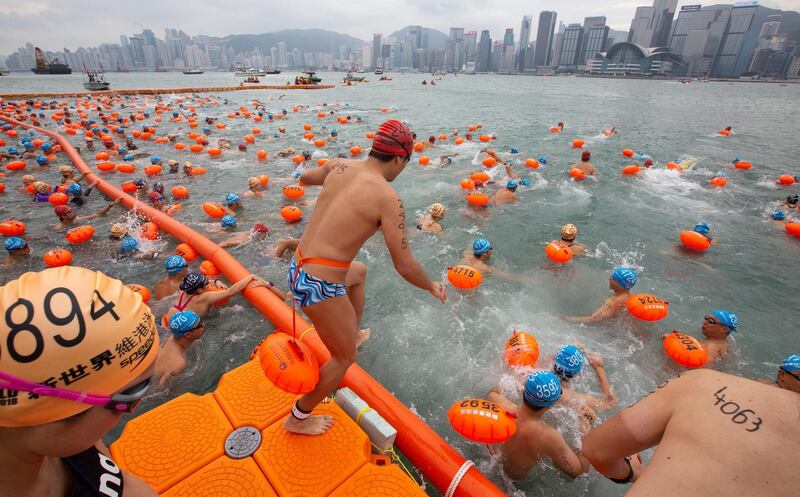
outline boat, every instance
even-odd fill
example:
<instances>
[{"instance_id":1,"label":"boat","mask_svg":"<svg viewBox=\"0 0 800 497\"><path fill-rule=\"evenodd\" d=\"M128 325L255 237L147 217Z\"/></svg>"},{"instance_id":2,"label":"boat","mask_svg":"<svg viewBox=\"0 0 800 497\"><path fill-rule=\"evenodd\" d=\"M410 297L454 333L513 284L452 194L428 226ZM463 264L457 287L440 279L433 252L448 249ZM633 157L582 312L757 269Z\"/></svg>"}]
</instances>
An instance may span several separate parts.
<instances>
[{"instance_id":1,"label":"boat","mask_svg":"<svg viewBox=\"0 0 800 497\"><path fill-rule=\"evenodd\" d=\"M313 77L314 73L307 73L306 72L307 76L296 76L294 84L297 85L315 85L321 83L321 78Z\"/></svg>"},{"instance_id":2,"label":"boat","mask_svg":"<svg viewBox=\"0 0 800 497\"><path fill-rule=\"evenodd\" d=\"M185 70L184 69L183 74L192 75L202 74L205 72L201 69L197 68L190 68L192 69Z\"/></svg>"},{"instance_id":3,"label":"boat","mask_svg":"<svg viewBox=\"0 0 800 497\"><path fill-rule=\"evenodd\" d=\"M259 76L265 76L267 72L263 70L259 70L252 68L248 68L246 69L240 69L234 74L238 77Z\"/></svg>"},{"instance_id":4,"label":"boat","mask_svg":"<svg viewBox=\"0 0 800 497\"><path fill-rule=\"evenodd\" d=\"M48 61L39 47L35 47L35 55L36 67L31 69L32 72L36 74L72 74L72 69L66 64L59 63L56 57L52 61Z\"/></svg>"},{"instance_id":5,"label":"boat","mask_svg":"<svg viewBox=\"0 0 800 497\"><path fill-rule=\"evenodd\" d=\"M383 75L384 73L384 72L383 68L379 67L377 67L374 72L375 75Z\"/></svg>"},{"instance_id":6,"label":"boat","mask_svg":"<svg viewBox=\"0 0 800 497\"><path fill-rule=\"evenodd\" d=\"M244 83L251 83L255 84L260 83L260 81L257 76L251 75L252 76L248 76L243 82Z\"/></svg>"},{"instance_id":7,"label":"boat","mask_svg":"<svg viewBox=\"0 0 800 497\"><path fill-rule=\"evenodd\" d=\"M313 83L314 84L321 83L322 79L316 76L316 73L312 71L306 71L303 73L307 75L307 79Z\"/></svg>"},{"instance_id":8,"label":"boat","mask_svg":"<svg viewBox=\"0 0 800 497\"><path fill-rule=\"evenodd\" d=\"M280 74L281 72L280 70L276 69L265 69L265 74L270 75Z\"/></svg>"},{"instance_id":9,"label":"boat","mask_svg":"<svg viewBox=\"0 0 800 497\"><path fill-rule=\"evenodd\" d=\"M8 69L4 68L0 68L0 76L4 76L9 74L9 73Z\"/></svg>"},{"instance_id":10,"label":"boat","mask_svg":"<svg viewBox=\"0 0 800 497\"><path fill-rule=\"evenodd\" d=\"M361 82L365 80L365 76L355 76L350 72L349 71L343 79L344 84L345 83L352 82Z\"/></svg>"},{"instance_id":11,"label":"boat","mask_svg":"<svg viewBox=\"0 0 800 497\"><path fill-rule=\"evenodd\" d=\"M108 90L110 87L110 82L107 82L104 77L104 73L100 71L89 71L84 64L84 70L88 78L88 82L83 83L84 88L90 91L97 91Z\"/></svg>"}]
</instances>

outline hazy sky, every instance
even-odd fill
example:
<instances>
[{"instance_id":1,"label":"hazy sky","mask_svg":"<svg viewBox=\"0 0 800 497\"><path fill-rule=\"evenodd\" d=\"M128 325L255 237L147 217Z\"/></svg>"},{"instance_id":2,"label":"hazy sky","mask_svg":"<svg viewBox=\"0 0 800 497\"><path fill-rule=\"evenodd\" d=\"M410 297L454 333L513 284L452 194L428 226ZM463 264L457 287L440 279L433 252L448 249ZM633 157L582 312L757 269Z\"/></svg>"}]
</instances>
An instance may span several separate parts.
<instances>
[{"instance_id":1,"label":"hazy sky","mask_svg":"<svg viewBox=\"0 0 800 497\"><path fill-rule=\"evenodd\" d=\"M648 0L613 0L602 2L595 0L406 0L317 0L289 1L237 0L233 2L214 0L193 0L189 2L142 0L129 1L109 0L0 0L0 54L8 54L28 41L47 50L75 49L80 46L95 46L101 43L119 43L119 34L132 34L149 27L162 40L165 26L182 29L188 34L223 35L271 32L292 28L321 28L345 33L366 40L375 32L388 34L409 24L419 24L446 32L451 25L476 30L489 29L494 37L500 37L506 27L513 27L518 37L522 14L534 15L534 30L541 10L556 10L559 21L580 22L585 16L606 15L611 29L627 30L636 6L649 4ZM762 0L761 4L770 7L800 11L800 0ZM678 5L701 3L681 0ZM706 4L734 2L707 1Z\"/></svg>"}]
</instances>

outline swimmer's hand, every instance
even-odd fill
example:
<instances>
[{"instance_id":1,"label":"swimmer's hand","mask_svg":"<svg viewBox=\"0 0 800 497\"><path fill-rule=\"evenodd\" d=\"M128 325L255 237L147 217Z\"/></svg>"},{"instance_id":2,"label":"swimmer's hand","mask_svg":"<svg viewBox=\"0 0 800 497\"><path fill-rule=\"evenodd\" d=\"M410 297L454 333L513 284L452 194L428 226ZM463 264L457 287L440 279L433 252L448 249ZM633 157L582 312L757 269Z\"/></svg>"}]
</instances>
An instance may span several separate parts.
<instances>
[{"instance_id":1,"label":"swimmer's hand","mask_svg":"<svg viewBox=\"0 0 800 497\"><path fill-rule=\"evenodd\" d=\"M599 354L593 352L588 354L588 362L591 367L595 369L604 367L604 361L603 357Z\"/></svg>"},{"instance_id":2,"label":"swimmer's hand","mask_svg":"<svg viewBox=\"0 0 800 497\"><path fill-rule=\"evenodd\" d=\"M630 461L631 467L633 471L633 483L643 474L645 470L645 466L642 460L641 453L631 457Z\"/></svg>"},{"instance_id":3,"label":"swimmer's hand","mask_svg":"<svg viewBox=\"0 0 800 497\"><path fill-rule=\"evenodd\" d=\"M446 296L445 289L441 283L437 282L433 282L430 290L429 291L435 298L439 299L442 303L446 303Z\"/></svg>"}]
</instances>

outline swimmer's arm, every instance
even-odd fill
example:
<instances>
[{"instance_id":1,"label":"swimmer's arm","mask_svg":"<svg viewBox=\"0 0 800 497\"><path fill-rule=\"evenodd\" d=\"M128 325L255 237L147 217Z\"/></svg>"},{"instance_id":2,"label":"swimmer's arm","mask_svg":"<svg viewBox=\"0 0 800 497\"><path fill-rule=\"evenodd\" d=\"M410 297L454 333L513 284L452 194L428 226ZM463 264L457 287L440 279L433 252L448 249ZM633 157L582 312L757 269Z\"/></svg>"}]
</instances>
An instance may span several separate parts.
<instances>
[{"instance_id":1,"label":"swimmer's arm","mask_svg":"<svg viewBox=\"0 0 800 497\"><path fill-rule=\"evenodd\" d=\"M275 257L279 258L283 257L286 252L290 250L294 252L299 244L300 240L296 239L288 238L290 239L284 239L279 241L276 247L275 252Z\"/></svg>"},{"instance_id":2,"label":"swimmer's arm","mask_svg":"<svg viewBox=\"0 0 800 497\"><path fill-rule=\"evenodd\" d=\"M548 434L543 441L545 445L545 452L554 464L565 473L574 478L588 471L590 464L586 457L578 451L577 455L567 444L561 435L557 431L553 430Z\"/></svg>"},{"instance_id":3,"label":"swimmer's arm","mask_svg":"<svg viewBox=\"0 0 800 497\"><path fill-rule=\"evenodd\" d=\"M254 286L267 286L265 282L259 278L251 274L225 290L212 292L203 292L206 297L206 303L213 304L233 296L243 291L252 282L261 283Z\"/></svg>"},{"instance_id":4,"label":"swimmer's arm","mask_svg":"<svg viewBox=\"0 0 800 497\"><path fill-rule=\"evenodd\" d=\"M513 412L517 412L517 406L504 396L500 393L500 388L496 387L488 391L486 398L488 400L499 404L506 409Z\"/></svg>"},{"instance_id":5,"label":"swimmer's arm","mask_svg":"<svg viewBox=\"0 0 800 497\"><path fill-rule=\"evenodd\" d=\"M158 495L151 487L133 475L127 472L122 472L123 476L125 492L125 497L157 497ZM100 440L95 444L95 448L102 454L109 458L112 458L110 452L104 443Z\"/></svg>"},{"instance_id":6,"label":"swimmer's arm","mask_svg":"<svg viewBox=\"0 0 800 497\"><path fill-rule=\"evenodd\" d=\"M327 163L322 167L308 169L303 172L300 177L300 181L304 184L309 185L321 185L323 184L333 165L339 162L335 160Z\"/></svg>"},{"instance_id":7,"label":"swimmer's arm","mask_svg":"<svg viewBox=\"0 0 800 497\"><path fill-rule=\"evenodd\" d=\"M77 218L80 220L89 220L94 218L101 217L108 213L113 206L119 203L123 199L119 198L109 203L98 211L96 213L81 217Z\"/></svg>"},{"instance_id":8,"label":"swimmer's arm","mask_svg":"<svg viewBox=\"0 0 800 497\"><path fill-rule=\"evenodd\" d=\"M618 306L614 305L613 299L607 299L602 306L593 312L590 316L578 317L564 317L565 320L572 323L590 323L602 321L613 317L618 311Z\"/></svg>"}]
</instances>

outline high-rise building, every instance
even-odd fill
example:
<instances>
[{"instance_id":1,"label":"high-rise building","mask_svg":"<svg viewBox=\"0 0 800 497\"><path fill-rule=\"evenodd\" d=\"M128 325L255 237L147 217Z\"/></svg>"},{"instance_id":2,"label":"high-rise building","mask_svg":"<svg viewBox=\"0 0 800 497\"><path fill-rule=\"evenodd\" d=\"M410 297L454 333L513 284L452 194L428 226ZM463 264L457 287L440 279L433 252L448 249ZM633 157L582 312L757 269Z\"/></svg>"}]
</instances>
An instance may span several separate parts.
<instances>
[{"instance_id":1,"label":"high-rise building","mask_svg":"<svg viewBox=\"0 0 800 497\"><path fill-rule=\"evenodd\" d=\"M530 35L532 20L532 16L528 15L522 17L519 42L519 49L517 55L516 69L521 72L525 71L527 68L525 64L527 51L528 51L528 46L530 42Z\"/></svg>"},{"instance_id":2,"label":"high-rise building","mask_svg":"<svg viewBox=\"0 0 800 497\"><path fill-rule=\"evenodd\" d=\"M375 33L373 36L372 48L371 53L371 58L369 64L369 68L374 68L378 65L377 61L380 57L381 53L382 37L382 33Z\"/></svg>"},{"instance_id":3,"label":"high-rise building","mask_svg":"<svg viewBox=\"0 0 800 497\"><path fill-rule=\"evenodd\" d=\"M477 31L469 31L464 34L464 42L465 62L476 62L477 46Z\"/></svg>"},{"instance_id":4,"label":"high-rise building","mask_svg":"<svg viewBox=\"0 0 800 497\"><path fill-rule=\"evenodd\" d=\"M423 30L422 26L417 25L411 26L408 32L408 38L410 39L412 46L414 50L421 48L422 40L422 36Z\"/></svg>"},{"instance_id":5,"label":"high-rise building","mask_svg":"<svg viewBox=\"0 0 800 497\"><path fill-rule=\"evenodd\" d=\"M284 68L288 67L288 62L286 42L280 41L278 44L278 66Z\"/></svg>"},{"instance_id":6,"label":"high-rise building","mask_svg":"<svg viewBox=\"0 0 800 497\"><path fill-rule=\"evenodd\" d=\"M588 49L587 45L589 42L590 29L597 27L605 27L606 23L606 16L594 16L584 18L583 31L584 35L582 41L578 58L578 65L585 65L587 60L592 57L594 53L604 51L609 30L606 26L606 30L595 30L594 34L596 38L592 40L594 49L599 48L601 49L592 51Z\"/></svg>"},{"instance_id":7,"label":"high-rise building","mask_svg":"<svg viewBox=\"0 0 800 497\"><path fill-rule=\"evenodd\" d=\"M576 69L579 63L580 48L582 43L584 34L582 25L575 23L567 26L563 34L561 53L559 64L559 68L564 69Z\"/></svg>"},{"instance_id":8,"label":"high-rise building","mask_svg":"<svg viewBox=\"0 0 800 497\"><path fill-rule=\"evenodd\" d=\"M734 4L721 43L721 47L715 59L712 75L716 77L736 77L747 71L759 40L759 36L764 22L768 20L768 10L754 2L742 2Z\"/></svg>"},{"instance_id":9,"label":"high-rise building","mask_svg":"<svg viewBox=\"0 0 800 497\"><path fill-rule=\"evenodd\" d=\"M445 64L448 69L455 70L459 70L462 68L464 61L464 28L451 27L448 39L446 40L445 47Z\"/></svg>"},{"instance_id":10,"label":"high-rise building","mask_svg":"<svg viewBox=\"0 0 800 497\"><path fill-rule=\"evenodd\" d=\"M534 59L534 67L539 67L551 65L555 27L557 16L556 12L550 11L541 11L537 30L536 45Z\"/></svg>"},{"instance_id":11,"label":"high-rise building","mask_svg":"<svg viewBox=\"0 0 800 497\"><path fill-rule=\"evenodd\" d=\"M628 37L628 41L647 48L654 47L663 47L668 45L672 22L677 5L678 0L654 0L651 7L643 6L637 7L634 18L632 21Z\"/></svg>"},{"instance_id":12,"label":"high-rise building","mask_svg":"<svg viewBox=\"0 0 800 497\"><path fill-rule=\"evenodd\" d=\"M145 45L155 46L156 44L156 39L154 34L152 30L148 29L143 29L142 31L142 35L144 39Z\"/></svg>"},{"instance_id":13,"label":"high-rise building","mask_svg":"<svg viewBox=\"0 0 800 497\"><path fill-rule=\"evenodd\" d=\"M682 7L675 21L672 37L669 44L670 51L682 57L684 64L682 74L694 77L707 77L711 72L715 58L720 49L721 41L729 20L731 11L730 6L720 6L715 9L702 9L700 5L688 5Z\"/></svg>"},{"instance_id":14,"label":"high-rise building","mask_svg":"<svg viewBox=\"0 0 800 497\"><path fill-rule=\"evenodd\" d=\"M477 72L489 72L491 65L491 59L492 41L488 30L482 30L479 43L478 42L477 57Z\"/></svg>"}]
</instances>

